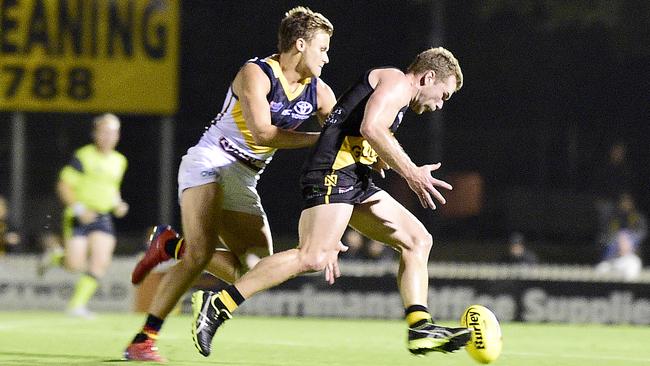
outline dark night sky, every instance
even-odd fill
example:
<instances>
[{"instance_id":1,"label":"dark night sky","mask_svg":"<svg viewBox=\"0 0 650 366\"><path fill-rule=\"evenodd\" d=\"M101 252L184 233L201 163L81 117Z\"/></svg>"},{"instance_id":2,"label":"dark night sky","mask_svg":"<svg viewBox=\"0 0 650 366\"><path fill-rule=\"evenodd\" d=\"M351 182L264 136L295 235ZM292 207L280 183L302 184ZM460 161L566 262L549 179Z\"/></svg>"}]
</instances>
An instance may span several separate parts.
<instances>
[{"instance_id":1,"label":"dark night sky","mask_svg":"<svg viewBox=\"0 0 650 366\"><path fill-rule=\"evenodd\" d=\"M536 17L519 15L512 11L500 12L489 18L481 17L477 6L458 7L456 3L447 7L447 42L462 61L467 81L466 87L448 107L447 122L446 158L461 166L500 173L494 175L495 182L505 184L539 184L561 188L581 188L588 184L588 174L595 164L603 159L610 143L619 138L630 143L631 158L638 170L640 180L648 181L648 154L647 143L650 139L649 117L650 47L648 39L629 48L624 46L630 37L623 26L607 27L599 23L582 25L572 23L549 30L547 16L538 13ZM482 151L472 151L452 142L456 138L469 142L476 141ZM635 7L635 2L629 2L630 10L648 14L648 6ZM622 13L632 18L639 15Z\"/></svg>"},{"instance_id":2,"label":"dark night sky","mask_svg":"<svg viewBox=\"0 0 650 366\"><path fill-rule=\"evenodd\" d=\"M441 30L443 42L459 59L465 73L465 87L445 106L442 133L429 139L421 131L426 119L409 114L397 135L417 163L425 163L419 153L423 144L441 144L444 174L456 171L479 171L486 181L486 206L508 205L508 192L521 188L543 196L555 196L560 203L550 209L576 216L569 208L587 205L574 197L588 190L593 169L605 160L608 147L615 139L627 140L638 181L635 191L642 207L648 212L650 191L645 183L650 179L648 142L650 138L649 115L650 46L640 30L647 21L637 15L649 12L649 6L640 1L585 4L586 8L576 7L556 10L554 1L536 8L533 2L494 1L488 10L482 1L448 1L438 5L425 1L400 2L400 7L389 1L280 1L260 13L222 1L219 5L204 1L192 2L185 13L184 32L191 32L193 41L183 47L183 79L179 138L180 146L194 143L205 121L209 120L222 101L224 90L241 62L250 56L262 56L274 52L276 24L286 9L301 3L325 14L336 25L330 53L331 61L322 75L338 95L367 67L382 65L408 66L414 54L432 45L431 34ZM303 153L280 151L262 179L260 190L275 233L295 235L300 209L297 181ZM392 176L385 188L402 193L401 197L417 211L413 197L404 191L401 179ZM493 234L498 235L518 225L516 221L494 224ZM224 14L229 19L248 19L233 26L223 20ZM612 15L617 21L599 20L594 14ZM511 210L498 216L520 216L519 212ZM436 9L442 10L442 20L433 14ZM418 212L427 221L428 213ZM562 215L554 221L566 221ZM604 5L608 11L598 13Z\"/></svg>"},{"instance_id":3,"label":"dark night sky","mask_svg":"<svg viewBox=\"0 0 650 366\"><path fill-rule=\"evenodd\" d=\"M246 58L275 53L277 26L285 11L296 5L306 5L326 15L336 27L330 50L331 61L321 77L339 94L368 67L383 65L406 67L416 53L433 45L431 34L442 28L443 44L457 56L465 74L465 87L444 106L442 132L429 141L440 144L445 173L468 170L481 172L490 198L521 186L545 194L552 191L568 196L586 191L594 168L604 160L609 144L617 138L629 142L630 158L638 178L635 190L643 208L650 212L650 148L650 102L650 6L646 1L572 2L498 1L447 1L439 4L427 1L302 1L248 2L193 0L182 3L180 107L176 117L176 167L186 149L195 143L205 127L220 108L229 82ZM126 125L119 148L131 159L123 195L133 203L130 219L119 223L124 230L138 230L155 220L157 188L155 184L157 153L157 118L142 116L122 116ZM31 140L28 195L33 198L51 197L57 170L75 147L88 140L87 115L31 115L27 133ZM297 179L304 152L281 151L260 181L260 189L275 233L294 235L300 208ZM416 156L423 137L420 126L430 120L409 114L398 134L408 152ZM3 186L8 175L8 149L1 149ZM432 16L435 8L441 9L442 20ZM0 139L6 148L6 135Z\"/></svg>"}]
</instances>

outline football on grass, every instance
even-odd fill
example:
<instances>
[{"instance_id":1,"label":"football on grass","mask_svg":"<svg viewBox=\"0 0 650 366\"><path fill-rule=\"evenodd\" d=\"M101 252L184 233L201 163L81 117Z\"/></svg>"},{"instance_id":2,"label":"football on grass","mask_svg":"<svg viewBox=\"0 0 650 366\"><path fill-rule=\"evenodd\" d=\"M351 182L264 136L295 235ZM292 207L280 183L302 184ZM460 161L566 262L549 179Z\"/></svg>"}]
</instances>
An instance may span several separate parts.
<instances>
[{"instance_id":1,"label":"football on grass","mask_svg":"<svg viewBox=\"0 0 650 366\"><path fill-rule=\"evenodd\" d=\"M473 359L484 364L491 363L499 357L502 349L502 336L499 323L495 315L487 308L481 305L471 305L464 312L461 319L461 326L473 329L470 341L466 346L466 350Z\"/></svg>"}]
</instances>

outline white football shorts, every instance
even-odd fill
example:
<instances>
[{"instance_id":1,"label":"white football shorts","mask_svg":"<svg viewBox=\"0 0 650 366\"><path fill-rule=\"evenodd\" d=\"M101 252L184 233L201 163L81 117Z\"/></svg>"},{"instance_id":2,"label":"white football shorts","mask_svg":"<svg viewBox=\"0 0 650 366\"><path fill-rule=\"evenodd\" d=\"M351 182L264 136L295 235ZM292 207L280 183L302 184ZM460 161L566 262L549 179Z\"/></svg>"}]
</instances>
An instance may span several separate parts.
<instances>
[{"instance_id":1,"label":"white football shorts","mask_svg":"<svg viewBox=\"0 0 650 366\"><path fill-rule=\"evenodd\" d=\"M178 188L179 202L185 189L215 182L221 185L224 192L223 209L251 214L258 216L266 216L262 206L260 197L256 189L259 176L257 172L246 166L217 146L208 147L194 146L188 150L187 154L182 157L178 175Z\"/></svg>"}]
</instances>

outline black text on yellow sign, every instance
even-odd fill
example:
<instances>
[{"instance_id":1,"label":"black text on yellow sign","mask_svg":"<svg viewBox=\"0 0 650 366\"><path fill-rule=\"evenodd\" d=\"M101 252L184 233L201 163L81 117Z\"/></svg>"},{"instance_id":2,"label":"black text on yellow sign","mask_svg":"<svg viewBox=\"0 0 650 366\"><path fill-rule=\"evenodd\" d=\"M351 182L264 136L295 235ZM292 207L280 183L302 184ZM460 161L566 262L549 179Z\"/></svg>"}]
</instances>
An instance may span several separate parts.
<instances>
[{"instance_id":1,"label":"black text on yellow sign","mask_svg":"<svg viewBox=\"0 0 650 366\"><path fill-rule=\"evenodd\" d=\"M178 103L178 45L180 0L0 0L0 110L13 111L102 112L157 114L174 114Z\"/></svg>"}]
</instances>

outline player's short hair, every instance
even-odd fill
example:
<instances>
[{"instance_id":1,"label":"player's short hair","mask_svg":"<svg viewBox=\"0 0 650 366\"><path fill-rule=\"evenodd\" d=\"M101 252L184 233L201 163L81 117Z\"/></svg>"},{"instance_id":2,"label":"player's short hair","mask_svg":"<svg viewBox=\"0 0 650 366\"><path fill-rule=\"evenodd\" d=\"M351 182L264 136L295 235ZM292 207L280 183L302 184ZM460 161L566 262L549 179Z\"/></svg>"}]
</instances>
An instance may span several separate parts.
<instances>
[{"instance_id":1,"label":"player's short hair","mask_svg":"<svg viewBox=\"0 0 650 366\"><path fill-rule=\"evenodd\" d=\"M279 52L285 52L291 49L297 39L302 38L309 42L318 31L323 31L332 37L333 31L333 25L327 18L320 13L315 12L306 7L298 6L286 12L284 17L281 22L278 33L278 48Z\"/></svg>"},{"instance_id":2,"label":"player's short hair","mask_svg":"<svg viewBox=\"0 0 650 366\"><path fill-rule=\"evenodd\" d=\"M436 73L436 77L444 80L453 74L456 78L456 92L463 86L463 75L458 61L452 53L443 47L436 47L424 51L417 55L415 59L408 68L407 71L416 74L431 70Z\"/></svg>"},{"instance_id":3,"label":"player's short hair","mask_svg":"<svg viewBox=\"0 0 650 366\"><path fill-rule=\"evenodd\" d=\"M110 125L111 127L115 129L119 129L120 127L120 122L119 118L115 115L111 113L107 113L97 116L93 119L93 125L95 129L102 123L106 123Z\"/></svg>"}]
</instances>

